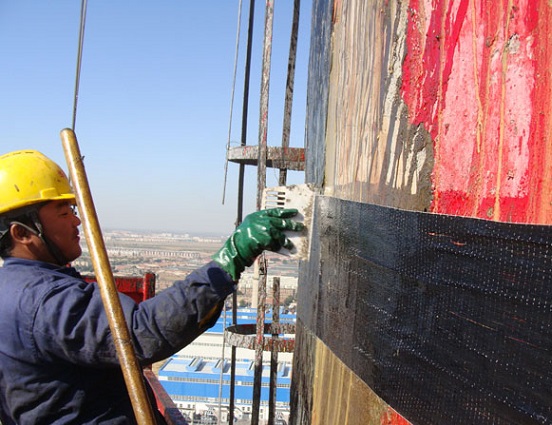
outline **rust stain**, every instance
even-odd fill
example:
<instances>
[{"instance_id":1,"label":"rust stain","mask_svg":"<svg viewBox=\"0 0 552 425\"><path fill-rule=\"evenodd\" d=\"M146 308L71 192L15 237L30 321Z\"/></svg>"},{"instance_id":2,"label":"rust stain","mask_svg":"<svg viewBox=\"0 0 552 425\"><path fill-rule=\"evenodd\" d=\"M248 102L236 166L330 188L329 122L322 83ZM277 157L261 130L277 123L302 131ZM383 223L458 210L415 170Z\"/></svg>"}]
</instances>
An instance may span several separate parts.
<instances>
[{"instance_id":1,"label":"rust stain","mask_svg":"<svg viewBox=\"0 0 552 425\"><path fill-rule=\"evenodd\" d=\"M276 324L264 323L264 335L257 333L257 324L248 324L234 325L230 326L226 329L224 334L225 340L229 345L249 349L254 349L260 346L263 351L271 351L274 349L279 352L293 352L295 347L295 338L284 337L285 334L295 334L295 326L293 325L284 323L280 324ZM274 337L266 336L269 334L281 334L282 337Z\"/></svg>"}]
</instances>

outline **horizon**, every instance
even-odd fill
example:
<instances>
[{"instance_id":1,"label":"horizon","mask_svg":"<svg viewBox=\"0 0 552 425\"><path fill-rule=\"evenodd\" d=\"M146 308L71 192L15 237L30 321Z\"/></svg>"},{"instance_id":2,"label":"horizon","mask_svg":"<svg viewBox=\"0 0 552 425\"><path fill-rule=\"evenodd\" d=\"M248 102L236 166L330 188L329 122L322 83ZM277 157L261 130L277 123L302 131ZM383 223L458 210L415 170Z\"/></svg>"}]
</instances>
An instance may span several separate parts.
<instances>
[{"instance_id":1,"label":"horizon","mask_svg":"<svg viewBox=\"0 0 552 425\"><path fill-rule=\"evenodd\" d=\"M239 2L170 2L163 3L90 3L87 8L75 131L85 163L86 171L99 220L105 228L121 228L228 234L234 230L237 213L238 164L226 164L226 144L235 146L241 138L244 69L248 6L242 6L239 47L235 83L233 87ZM4 118L0 131L2 153L23 149L39 150L67 170L59 133L63 128L71 127L80 21L80 2L4 2L0 8L0 113ZM280 145L281 139L293 4L282 2L275 5L271 60L268 146ZM291 147L304 147L307 69L308 65L311 3L302 1L290 142ZM255 7L255 16L247 134L247 145L258 145L261 67L264 32L264 7ZM243 215L256 210L257 167L246 166ZM267 187L278 186L278 170L267 168ZM304 172L289 172L288 184L304 183ZM223 196L225 177L226 191L224 204Z\"/></svg>"}]
</instances>

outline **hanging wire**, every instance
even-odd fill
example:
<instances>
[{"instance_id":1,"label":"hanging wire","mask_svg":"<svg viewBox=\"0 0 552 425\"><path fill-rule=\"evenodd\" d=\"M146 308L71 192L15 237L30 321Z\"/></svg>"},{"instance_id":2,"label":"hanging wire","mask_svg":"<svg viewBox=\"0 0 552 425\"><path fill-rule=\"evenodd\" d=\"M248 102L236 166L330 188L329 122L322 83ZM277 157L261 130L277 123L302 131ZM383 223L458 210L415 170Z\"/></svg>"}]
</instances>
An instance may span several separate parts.
<instances>
[{"instance_id":1,"label":"hanging wire","mask_svg":"<svg viewBox=\"0 0 552 425\"><path fill-rule=\"evenodd\" d=\"M255 0L250 0L245 61L242 114L240 147L246 146L247 138L248 115L249 105L249 95L251 68L252 48L255 8ZM244 183L245 181L245 163L239 163L238 180L236 228L241 224L243 217ZM229 411L233 413L235 405L236 360L237 354L236 346L231 346L230 385L230 390ZM232 294L232 324L237 326L237 311L238 307L237 296L237 291ZM231 413L228 425L234 425L234 415Z\"/></svg>"},{"instance_id":2,"label":"hanging wire","mask_svg":"<svg viewBox=\"0 0 552 425\"><path fill-rule=\"evenodd\" d=\"M236 42L234 64L233 77L231 97L230 110L229 122L228 137L226 149L226 156L224 176L223 195L222 200L222 204L224 204L225 200L227 177L228 169L228 152L230 147L230 143L232 126L233 114L234 98L236 81L237 67L239 49L239 45L241 22L242 0L239 0L238 9L238 18L236 36Z\"/></svg>"},{"instance_id":3,"label":"hanging wire","mask_svg":"<svg viewBox=\"0 0 552 425\"><path fill-rule=\"evenodd\" d=\"M218 418L222 418L221 414L222 412L222 390L224 383L225 359L225 351L226 347L225 344L224 331L226 330L227 318L227 306L225 302L223 312L223 329L222 348L221 365L221 369L219 381L219 391L218 396L219 400L218 407ZM233 415L233 411L228 413Z\"/></svg>"},{"instance_id":4,"label":"hanging wire","mask_svg":"<svg viewBox=\"0 0 552 425\"><path fill-rule=\"evenodd\" d=\"M230 147L230 143L232 127L233 113L234 100L239 50L239 44L241 24L242 6L242 0L239 0L238 5L238 15L236 35L236 40L234 64L231 98L230 107L229 122L228 137L226 149L226 156L222 203L223 205L225 201L225 196L227 179L228 163L228 151ZM223 336L222 355L222 362L219 387L219 405L218 403L219 421L221 417L222 403L222 393L225 357L225 340ZM233 424L234 415L233 408L233 404L231 401L229 408L230 424ZM224 314L223 335L226 328L226 315L227 309L225 303L224 310ZM233 298L233 315L235 315L236 304L235 295ZM232 350L234 354L232 357L232 365L234 365L235 350Z\"/></svg>"},{"instance_id":5,"label":"hanging wire","mask_svg":"<svg viewBox=\"0 0 552 425\"><path fill-rule=\"evenodd\" d=\"M76 76L75 81L74 98L73 107L72 124L71 129L75 132L75 128L77 112L78 96L80 80L80 76L82 57L82 53L84 38L85 27L87 6L87 0L82 0L81 6L80 25L79 40L77 57Z\"/></svg>"}]
</instances>

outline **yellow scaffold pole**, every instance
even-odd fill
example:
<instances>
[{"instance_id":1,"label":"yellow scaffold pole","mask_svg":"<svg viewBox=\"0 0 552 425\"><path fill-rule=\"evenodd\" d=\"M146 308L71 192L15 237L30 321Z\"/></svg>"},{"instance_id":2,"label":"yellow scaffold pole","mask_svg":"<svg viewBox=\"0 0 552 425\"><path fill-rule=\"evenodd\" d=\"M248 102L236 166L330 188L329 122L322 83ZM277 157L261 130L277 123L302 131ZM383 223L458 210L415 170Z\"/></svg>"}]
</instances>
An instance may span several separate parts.
<instances>
[{"instance_id":1,"label":"yellow scaffold pole","mask_svg":"<svg viewBox=\"0 0 552 425\"><path fill-rule=\"evenodd\" d=\"M138 425L151 425L155 424L152 408L147 395L141 367L136 358L131 341L129 331L122 310L113 275L106 251L86 175L76 136L73 130L66 128L61 131L61 138L69 171L73 185L84 232L89 249L95 274L99 285L104 306L129 394Z\"/></svg>"}]
</instances>

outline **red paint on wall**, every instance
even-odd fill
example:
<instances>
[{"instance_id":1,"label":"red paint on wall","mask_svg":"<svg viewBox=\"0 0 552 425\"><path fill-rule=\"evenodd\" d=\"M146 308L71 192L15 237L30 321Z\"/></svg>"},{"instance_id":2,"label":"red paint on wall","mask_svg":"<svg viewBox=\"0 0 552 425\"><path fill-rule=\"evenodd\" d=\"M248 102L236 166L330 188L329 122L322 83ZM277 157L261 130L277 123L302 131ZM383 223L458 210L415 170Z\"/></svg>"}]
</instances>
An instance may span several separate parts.
<instances>
[{"instance_id":1,"label":"red paint on wall","mask_svg":"<svg viewBox=\"0 0 552 425\"><path fill-rule=\"evenodd\" d=\"M536 85L534 93L534 113L532 117L530 131L534 140L534 148L531 153L531 162L534 167L531 174L529 184L533 189L529 208L534 215L533 222L544 223L552 223L552 145L551 141L552 129L551 111L552 87L552 14L548 0L538 0L534 10L535 14L528 18L537 21L535 37L539 42L534 51L534 58L536 65Z\"/></svg>"},{"instance_id":2,"label":"red paint on wall","mask_svg":"<svg viewBox=\"0 0 552 425\"><path fill-rule=\"evenodd\" d=\"M403 65L402 97L408 108L411 125L423 125L434 141L433 200L432 208L434 212L516 222L552 223L552 208L550 201L552 182L552 148L548 147L551 133L549 114L551 94L550 62L552 9L546 0L410 0L407 33L407 52Z\"/></svg>"},{"instance_id":3,"label":"red paint on wall","mask_svg":"<svg viewBox=\"0 0 552 425\"><path fill-rule=\"evenodd\" d=\"M381 421L381 425L411 425L411 423L404 418L395 411L390 408L382 415Z\"/></svg>"}]
</instances>

